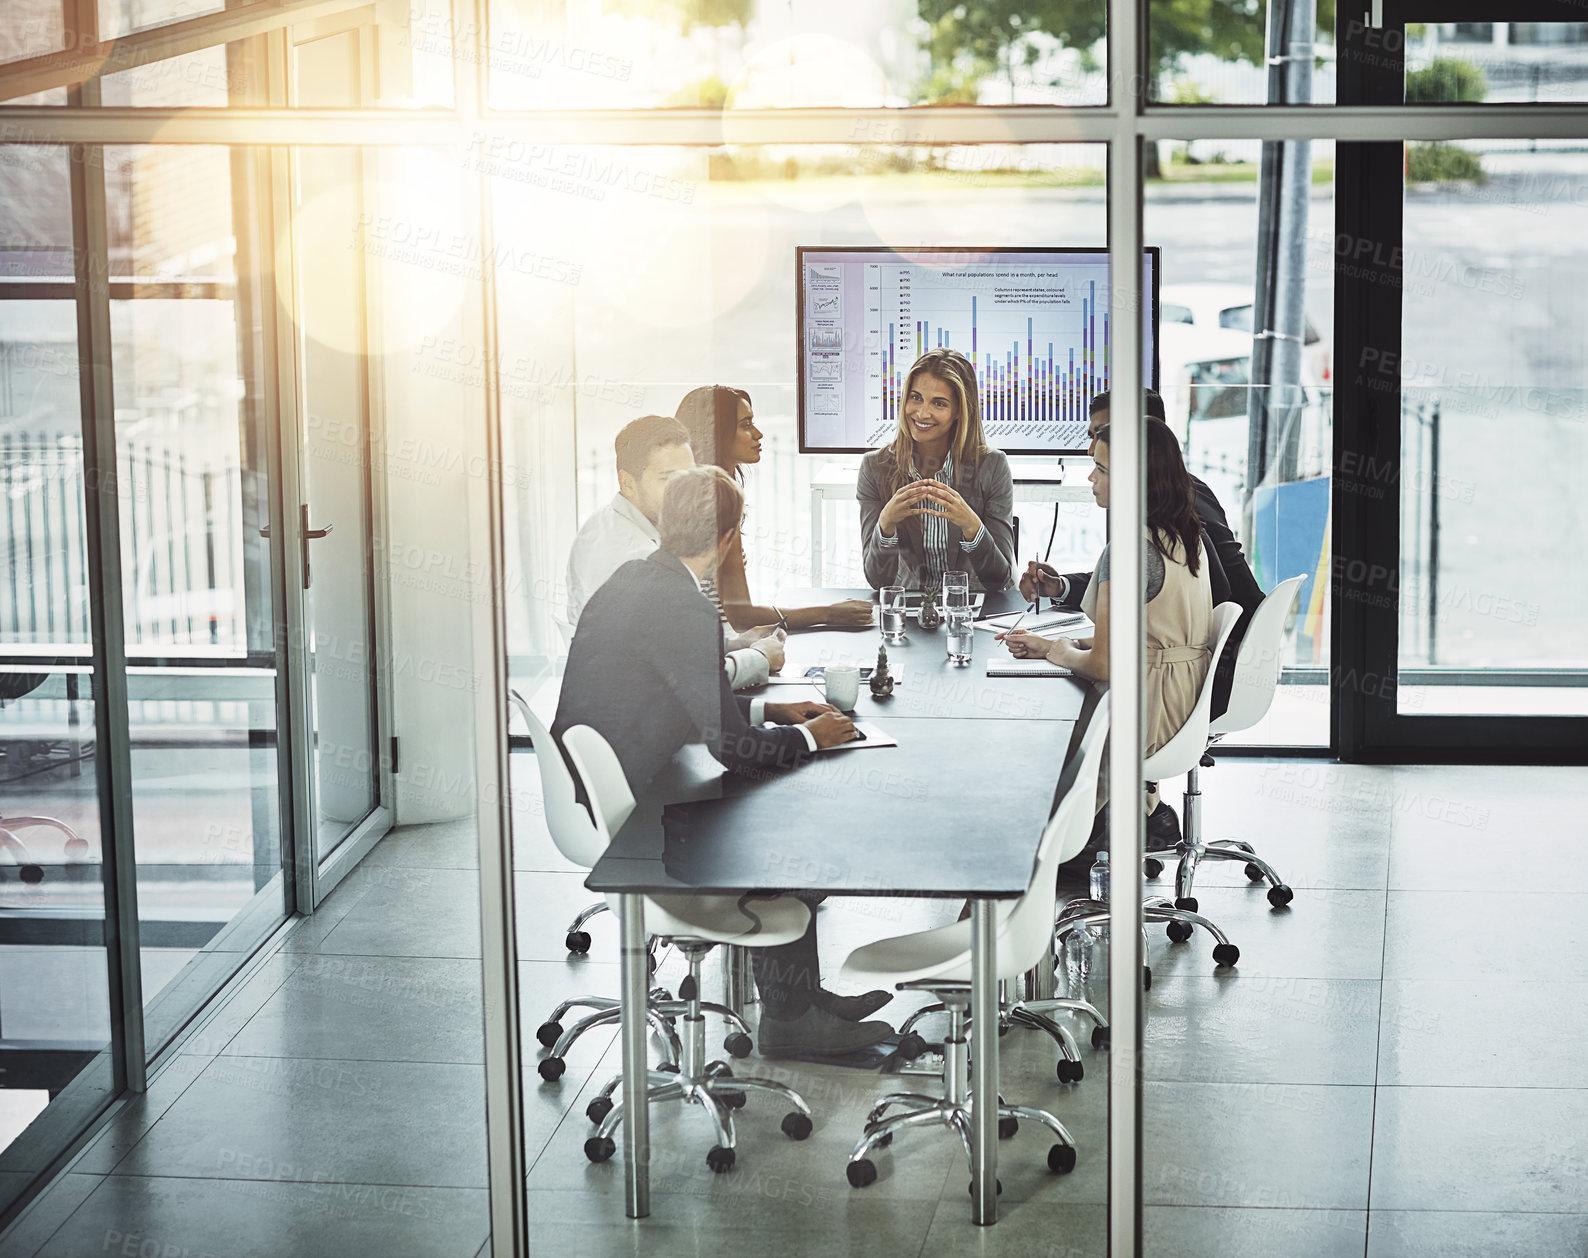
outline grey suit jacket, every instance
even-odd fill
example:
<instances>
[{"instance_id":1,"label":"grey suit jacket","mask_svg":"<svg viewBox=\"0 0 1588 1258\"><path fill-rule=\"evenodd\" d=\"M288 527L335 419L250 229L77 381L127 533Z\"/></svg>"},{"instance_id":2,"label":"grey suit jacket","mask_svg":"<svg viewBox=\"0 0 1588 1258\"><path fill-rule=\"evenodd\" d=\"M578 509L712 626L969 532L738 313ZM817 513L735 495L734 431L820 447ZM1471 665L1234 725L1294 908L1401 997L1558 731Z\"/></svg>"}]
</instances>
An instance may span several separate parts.
<instances>
[{"instance_id":1,"label":"grey suit jacket","mask_svg":"<svg viewBox=\"0 0 1588 1258\"><path fill-rule=\"evenodd\" d=\"M969 572L972 590L1000 591L1014 584L1013 497L1012 477L1005 453L990 448L977 463L973 476L957 467L955 488L983 522L986 534L978 545L963 555L963 569ZM929 574L921 526L912 518L899 528L897 547L883 546L876 526L883 508L892 495L894 461L891 449L869 451L862 462L857 483L865 576L873 588L899 583L915 589L936 582ZM964 539L959 527L948 526L951 565Z\"/></svg>"}]
</instances>

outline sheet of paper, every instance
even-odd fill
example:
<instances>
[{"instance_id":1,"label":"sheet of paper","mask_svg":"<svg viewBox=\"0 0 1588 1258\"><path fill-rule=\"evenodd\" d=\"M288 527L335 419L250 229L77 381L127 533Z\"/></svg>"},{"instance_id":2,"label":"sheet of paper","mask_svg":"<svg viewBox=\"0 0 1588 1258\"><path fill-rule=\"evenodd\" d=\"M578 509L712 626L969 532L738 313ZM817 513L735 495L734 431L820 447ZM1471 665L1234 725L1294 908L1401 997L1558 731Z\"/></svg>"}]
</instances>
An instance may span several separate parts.
<instances>
[{"instance_id":1,"label":"sheet of paper","mask_svg":"<svg viewBox=\"0 0 1588 1258\"><path fill-rule=\"evenodd\" d=\"M821 749L825 752L835 752L884 747L898 747L897 740L888 735L872 722L855 722L856 728L863 737L829 748Z\"/></svg>"},{"instance_id":2,"label":"sheet of paper","mask_svg":"<svg viewBox=\"0 0 1588 1258\"><path fill-rule=\"evenodd\" d=\"M1010 613L976 621L975 628L992 632L1002 632L1017 624L1022 631L1042 633L1061 629L1067 633L1091 628L1091 621L1083 613L1055 611L1025 613L1025 618L1021 620L1021 613Z\"/></svg>"}]
</instances>

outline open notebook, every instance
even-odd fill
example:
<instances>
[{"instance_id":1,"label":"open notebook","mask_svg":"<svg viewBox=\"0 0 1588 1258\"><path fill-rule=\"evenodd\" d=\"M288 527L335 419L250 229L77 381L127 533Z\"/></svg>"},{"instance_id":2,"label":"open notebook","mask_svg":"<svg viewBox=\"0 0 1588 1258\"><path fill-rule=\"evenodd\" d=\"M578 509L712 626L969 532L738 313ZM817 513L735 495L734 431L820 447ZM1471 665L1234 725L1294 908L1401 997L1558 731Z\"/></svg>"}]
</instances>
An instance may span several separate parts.
<instances>
[{"instance_id":1,"label":"open notebook","mask_svg":"<svg viewBox=\"0 0 1588 1258\"><path fill-rule=\"evenodd\" d=\"M1020 659L1008 657L989 659L986 672L987 677L1017 677L1072 676L1071 671L1056 665L1046 659Z\"/></svg>"},{"instance_id":2,"label":"open notebook","mask_svg":"<svg viewBox=\"0 0 1588 1258\"><path fill-rule=\"evenodd\" d=\"M1002 632L1017 625L1020 630L1035 633L1045 633L1056 630L1070 632L1091 627L1091 620L1084 613L1055 610L1048 610L1028 613L1014 612L975 621L975 628L994 632Z\"/></svg>"}]
</instances>

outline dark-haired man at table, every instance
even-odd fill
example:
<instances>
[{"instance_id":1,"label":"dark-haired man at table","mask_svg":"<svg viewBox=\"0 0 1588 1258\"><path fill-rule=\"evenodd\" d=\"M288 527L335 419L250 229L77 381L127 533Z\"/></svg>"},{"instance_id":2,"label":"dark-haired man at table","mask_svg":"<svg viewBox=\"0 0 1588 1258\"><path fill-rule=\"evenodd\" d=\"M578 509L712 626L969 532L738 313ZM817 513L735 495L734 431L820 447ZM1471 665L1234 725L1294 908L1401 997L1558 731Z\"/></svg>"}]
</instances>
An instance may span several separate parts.
<instances>
[{"instance_id":1,"label":"dark-haired man at table","mask_svg":"<svg viewBox=\"0 0 1588 1258\"><path fill-rule=\"evenodd\" d=\"M813 702L778 704L734 696L725 673L717 607L702 593L701 582L737 542L744 497L738 485L718 467L677 471L666 487L660 514L660 547L648 557L626 563L589 598L570 647L553 736L581 723L592 727L611 744L633 793L638 797L685 744L701 740L725 768L753 775L795 769L819 750L852 740L853 722L831 706ZM887 1039L893 1029L883 1021L862 1021L892 998L884 991L843 998L821 988L814 913L804 936L790 945L750 950L763 1007L758 1037L763 1056L843 1055Z\"/></svg>"}]
</instances>

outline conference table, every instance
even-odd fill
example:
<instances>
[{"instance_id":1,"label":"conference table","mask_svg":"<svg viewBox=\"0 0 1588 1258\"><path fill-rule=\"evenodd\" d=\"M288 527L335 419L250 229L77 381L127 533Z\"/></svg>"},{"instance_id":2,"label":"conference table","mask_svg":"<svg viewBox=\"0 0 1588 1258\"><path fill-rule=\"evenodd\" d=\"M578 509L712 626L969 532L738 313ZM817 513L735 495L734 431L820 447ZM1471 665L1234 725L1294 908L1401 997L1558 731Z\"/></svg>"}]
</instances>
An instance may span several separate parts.
<instances>
[{"instance_id":1,"label":"conference table","mask_svg":"<svg viewBox=\"0 0 1588 1258\"><path fill-rule=\"evenodd\" d=\"M954 897L970 901L972 948L972 1218L982 1225L997 1221L997 1106L978 1103L998 1095L998 1000L995 905L1025 893L1088 685L1068 676L988 678L988 659L1008 657L991 632L976 630L971 663L957 666L946 658L946 629L923 631L912 618L903 643L888 646L890 670L902 673L891 697L874 698L862 681L854 719L874 724L899 745L828 750L794 771L752 779L728 773L700 746L686 747L645 793L585 882L592 891L617 895L621 935L623 1154L627 1216L649 1215L649 1135L646 1001L649 987L643 896L670 894L736 894L765 890L865 896ZM881 636L876 626L798 631L789 636L782 675L795 676L815 664L875 664ZM875 596L870 590L820 589L781 592L776 606L787 609ZM775 703L822 698L816 686L773 684L751 693ZM983 616L1026 607L1016 590L986 596Z\"/></svg>"}]
</instances>

